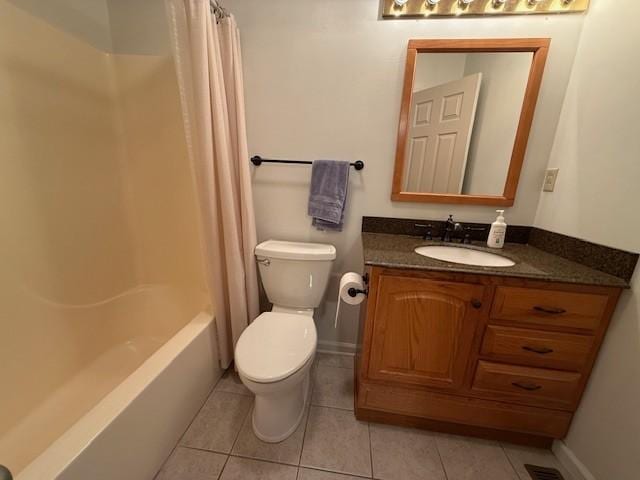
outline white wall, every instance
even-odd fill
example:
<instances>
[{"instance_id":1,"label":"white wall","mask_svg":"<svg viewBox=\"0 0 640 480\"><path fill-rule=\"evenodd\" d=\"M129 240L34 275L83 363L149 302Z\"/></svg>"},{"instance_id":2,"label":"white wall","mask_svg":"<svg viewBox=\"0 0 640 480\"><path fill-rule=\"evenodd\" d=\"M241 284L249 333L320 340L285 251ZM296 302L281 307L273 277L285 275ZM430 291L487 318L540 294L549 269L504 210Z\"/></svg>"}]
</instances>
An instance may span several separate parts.
<instances>
[{"instance_id":1,"label":"white wall","mask_svg":"<svg viewBox=\"0 0 640 480\"><path fill-rule=\"evenodd\" d=\"M324 233L313 230L306 209L310 171L309 167L262 165L253 172L258 234L260 239L277 238L334 243L339 252L328 302L317 317L320 341L354 342L356 338L355 322L356 308L345 309L344 321L336 332L333 326L337 280L344 271L362 269L360 238L361 216L368 215L413 218L445 218L448 213L463 221L493 221L495 208L390 202L390 194L407 40L411 38L527 37L552 37L553 41L516 204L508 211L507 218L512 224L531 224L534 218L544 169L546 165L583 21L582 15L421 20L378 20L379 2L371 0L276 0L265 2L235 0L227 5L236 16L241 30L250 153L276 158L365 160L366 167L361 173L353 173L345 230L341 233Z\"/></svg>"},{"instance_id":2,"label":"white wall","mask_svg":"<svg viewBox=\"0 0 640 480\"><path fill-rule=\"evenodd\" d=\"M535 222L539 227L619 248L640 252L640 225L638 221L638 205L640 201L640 129L638 93L640 86L640 64L638 60L640 3L635 0L619 0L613 9L610 1L598 0L593 2L585 23L549 166L561 168L555 192L542 195ZM640 470L640 275L636 273L631 291L624 294L614 318L585 395L565 443L598 480L636 480Z\"/></svg>"},{"instance_id":3,"label":"white wall","mask_svg":"<svg viewBox=\"0 0 640 480\"><path fill-rule=\"evenodd\" d=\"M464 74L466 76L479 72L483 74L464 183L462 193L499 195L503 193L514 144L530 70L533 54L528 52L516 53L473 53L467 55Z\"/></svg>"},{"instance_id":4,"label":"white wall","mask_svg":"<svg viewBox=\"0 0 640 480\"><path fill-rule=\"evenodd\" d=\"M413 92L415 92L461 79L464 75L464 71L467 58L467 53L446 53L442 54L434 53L419 53L416 58L415 72L413 82Z\"/></svg>"},{"instance_id":5,"label":"white wall","mask_svg":"<svg viewBox=\"0 0 640 480\"><path fill-rule=\"evenodd\" d=\"M166 19L165 0L106 0L110 19L110 33L112 40L112 51L116 54L159 55L166 55L170 53L169 27Z\"/></svg>"},{"instance_id":6,"label":"white wall","mask_svg":"<svg viewBox=\"0 0 640 480\"><path fill-rule=\"evenodd\" d=\"M107 0L5 0L8 2L36 17L40 18L46 22L88 43L99 50L110 51L112 46L109 25L109 16L107 6Z\"/></svg>"}]
</instances>

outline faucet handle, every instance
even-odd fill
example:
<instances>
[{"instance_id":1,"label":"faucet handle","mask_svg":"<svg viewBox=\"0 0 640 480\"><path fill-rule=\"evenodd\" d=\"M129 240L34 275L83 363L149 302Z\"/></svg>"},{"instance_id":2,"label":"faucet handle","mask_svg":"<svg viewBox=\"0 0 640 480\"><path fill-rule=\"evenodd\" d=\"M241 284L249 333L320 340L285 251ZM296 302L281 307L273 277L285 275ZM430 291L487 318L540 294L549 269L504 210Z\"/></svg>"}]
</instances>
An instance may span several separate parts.
<instances>
[{"instance_id":1,"label":"faucet handle","mask_svg":"<svg viewBox=\"0 0 640 480\"><path fill-rule=\"evenodd\" d=\"M423 237L424 240L431 240L433 239L432 234L433 225L431 224L415 224L413 225L417 228L425 228L427 229Z\"/></svg>"}]
</instances>

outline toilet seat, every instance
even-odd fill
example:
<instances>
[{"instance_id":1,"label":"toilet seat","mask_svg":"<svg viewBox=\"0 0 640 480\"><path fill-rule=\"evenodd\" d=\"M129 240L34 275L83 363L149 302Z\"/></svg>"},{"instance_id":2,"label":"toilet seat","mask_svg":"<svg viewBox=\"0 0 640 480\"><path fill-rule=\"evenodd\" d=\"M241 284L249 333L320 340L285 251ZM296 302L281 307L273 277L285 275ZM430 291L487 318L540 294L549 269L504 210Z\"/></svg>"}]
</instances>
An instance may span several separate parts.
<instances>
[{"instance_id":1,"label":"toilet seat","mask_svg":"<svg viewBox=\"0 0 640 480\"><path fill-rule=\"evenodd\" d=\"M257 317L252 324L247 327L238 340L235 351L235 360L239 373L248 379L257 383L271 383L280 381L290 376L305 365L315 352L317 341L317 334L313 318L309 316L275 312L266 312Z\"/></svg>"}]
</instances>

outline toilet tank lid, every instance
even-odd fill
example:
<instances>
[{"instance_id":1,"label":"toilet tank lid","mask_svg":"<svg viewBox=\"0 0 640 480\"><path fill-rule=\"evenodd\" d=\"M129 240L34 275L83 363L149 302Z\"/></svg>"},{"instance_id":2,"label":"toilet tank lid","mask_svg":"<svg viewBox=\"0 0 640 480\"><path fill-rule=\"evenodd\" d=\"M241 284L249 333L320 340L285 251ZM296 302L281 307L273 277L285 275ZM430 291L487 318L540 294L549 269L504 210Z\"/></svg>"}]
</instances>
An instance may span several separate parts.
<instances>
[{"instance_id":1,"label":"toilet tank lid","mask_svg":"<svg viewBox=\"0 0 640 480\"><path fill-rule=\"evenodd\" d=\"M336 249L333 245L327 244L294 242L274 240L268 240L257 245L255 249L255 254L259 256L280 259L303 260L317 261L322 260L334 260L336 257Z\"/></svg>"}]
</instances>

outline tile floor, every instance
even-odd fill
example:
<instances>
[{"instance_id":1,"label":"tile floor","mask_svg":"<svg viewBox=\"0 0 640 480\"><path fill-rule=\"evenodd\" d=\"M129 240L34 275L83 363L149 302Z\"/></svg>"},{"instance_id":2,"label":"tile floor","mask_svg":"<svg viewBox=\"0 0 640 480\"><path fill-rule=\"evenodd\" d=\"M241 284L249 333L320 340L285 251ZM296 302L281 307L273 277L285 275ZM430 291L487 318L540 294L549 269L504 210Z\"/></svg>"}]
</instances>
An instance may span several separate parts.
<instances>
[{"instance_id":1,"label":"tile floor","mask_svg":"<svg viewBox=\"0 0 640 480\"><path fill-rule=\"evenodd\" d=\"M354 480L365 478L386 480L531 480L523 465L529 463L557 468L570 480L570 476L560 465L552 453L548 451L470 438L439 434L420 430L359 422L353 416L353 357L319 354L312 372L313 377L311 401L301 425L291 437L278 444L267 444L257 439L252 431L251 422L252 397L232 370L224 375L157 475L155 480L250 480L255 479L276 480Z\"/></svg>"}]
</instances>

